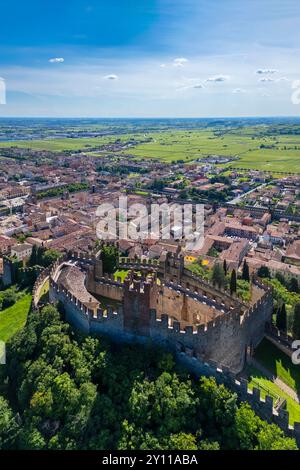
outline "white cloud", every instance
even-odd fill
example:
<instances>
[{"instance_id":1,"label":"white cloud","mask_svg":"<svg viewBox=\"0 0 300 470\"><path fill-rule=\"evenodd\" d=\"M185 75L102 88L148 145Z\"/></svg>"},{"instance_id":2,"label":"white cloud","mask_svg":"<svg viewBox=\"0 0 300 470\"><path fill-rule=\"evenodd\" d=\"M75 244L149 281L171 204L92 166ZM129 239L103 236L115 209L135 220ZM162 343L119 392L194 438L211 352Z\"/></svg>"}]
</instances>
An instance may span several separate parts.
<instances>
[{"instance_id":1,"label":"white cloud","mask_svg":"<svg viewBox=\"0 0 300 470\"><path fill-rule=\"evenodd\" d=\"M188 59L181 57L183 58L175 58L173 62L173 66L178 67L183 67L188 61Z\"/></svg>"},{"instance_id":2,"label":"white cloud","mask_svg":"<svg viewBox=\"0 0 300 470\"><path fill-rule=\"evenodd\" d=\"M274 82L275 80L269 77L262 77L264 78L260 78L259 81L260 82L265 83L270 82Z\"/></svg>"},{"instance_id":3,"label":"white cloud","mask_svg":"<svg viewBox=\"0 0 300 470\"><path fill-rule=\"evenodd\" d=\"M256 73L261 75L264 74L273 74L278 72L278 70L274 69L258 69L256 72Z\"/></svg>"},{"instance_id":4,"label":"white cloud","mask_svg":"<svg viewBox=\"0 0 300 470\"><path fill-rule=\"evenodd\" d=\"M59 58L50 58L49 61L51 63L63 63L65 59L61 57Z\"/></svg>"},{"instance_id":5,"label":"white cloud","mask_svg":"<svg viewBox=\"0 0 300 470\"><path fill-rule=\"evenodd\" d=\"M103 78L107 80L118 80L119 76L118 78L118 75L114 74L110 74L103 77Z\"/></svg>"},{"instance_id":6,"label":"white cloud","mask_svg":"<svg viewBox=\"0 0 300 470\"><path fill-rule=\"evenodd\" d=\"M226 75L218 75L216 76L211 77L205 80L208 82L223 82L229 80L230 77Z\"/></svg>"}]
</instances>

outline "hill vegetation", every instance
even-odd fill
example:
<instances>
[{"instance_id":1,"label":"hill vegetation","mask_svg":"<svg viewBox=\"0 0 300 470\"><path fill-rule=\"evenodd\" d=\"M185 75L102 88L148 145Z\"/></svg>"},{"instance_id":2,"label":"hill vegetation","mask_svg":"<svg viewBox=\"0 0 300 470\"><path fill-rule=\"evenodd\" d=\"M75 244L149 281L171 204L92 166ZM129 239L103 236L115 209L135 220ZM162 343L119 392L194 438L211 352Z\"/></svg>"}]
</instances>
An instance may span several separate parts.
<instances>
[{"instance_id":1,"label":"hill vegetation","mask_svg":"<svg viewBox=\"0 0 300 470\"><path fill-rule=\"evenodd\" d=\"M153 348L134 345L119 347L112 346L103 339L81 336L62 320L57 308L48 305L39 312L31 312L26 326L9 341L7 349L7 364L3 371L2 396L0 400L0 448L27 449L176 449L180 450L209 449L297 449L295 441L285 437L277 426L268 424L257 417L247 404L239 404L236 396L222 385L218 386L213 378L197 380L190 378L185 371L176 368L171 354Z\"/></svg>"}]
</instances>

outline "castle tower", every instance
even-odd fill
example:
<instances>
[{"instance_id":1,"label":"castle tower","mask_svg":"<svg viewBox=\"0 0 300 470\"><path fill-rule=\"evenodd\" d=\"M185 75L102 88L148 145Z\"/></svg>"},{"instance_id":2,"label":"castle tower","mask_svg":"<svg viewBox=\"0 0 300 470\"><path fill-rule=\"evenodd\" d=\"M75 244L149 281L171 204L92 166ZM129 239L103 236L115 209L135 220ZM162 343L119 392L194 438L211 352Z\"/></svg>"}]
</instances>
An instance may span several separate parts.
<instances>
[{"instance_id":1,"label":"castle tower","mask_svg":"<svg viewBox=\"0 0 300 470\"><path fill-rule=\"evenodd\" d=\"M169 275L172 277L176 278L177 282L180 284L181 282L184 270L184 257L181 255L175 255L175 256L169 252L168 252L166 256L166 258L164 262L164 276Z\"/></svg>"},{"instance_id":2,"label":"castle tower","mask_svg":"<svg viewBox=\"0 0 300 470\"><path fill-rule=\"evenodd\" d=\"M150 332L150 311L152 298L156 295L157 285L155 279L151 278L151 279L142 280L134 273L131 274L125 281L123 304L124 318L124 328L125 330L134 334L145 336L149 336Z\"/></svg>"}]
</instances>

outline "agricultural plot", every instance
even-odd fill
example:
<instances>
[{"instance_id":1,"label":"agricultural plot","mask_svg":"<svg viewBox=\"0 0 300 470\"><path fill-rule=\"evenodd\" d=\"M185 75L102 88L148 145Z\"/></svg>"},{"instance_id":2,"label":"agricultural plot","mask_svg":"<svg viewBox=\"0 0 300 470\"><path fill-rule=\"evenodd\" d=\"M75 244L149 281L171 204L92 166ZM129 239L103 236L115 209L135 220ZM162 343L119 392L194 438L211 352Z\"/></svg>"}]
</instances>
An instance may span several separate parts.
<instances>
[{"instance_id":1,"label":"agricultural plot","mask_svg":"<svg viewBox=\"0 0 300 470\"><path fill-rule=\"evenodd\" d=\"M166 162L170 162L179 160L190 161L214 155L225 156L237 156L238 160L222 165L226 168L254 169L275 172L287 172L300 173L300 136L281 136L277 138L248 135L233 134L229 133L217 135L212 131L179 132L156 134L152 134L153 141L139 145L129 151L130 153L139 159L144 158L155 158Z\"/></svg>"},{"instance_id":2,"label":"agricultural plot","mask_svg":"<svg viewBox=\"0 0 300 470\"><path fill-rule=\"evenodd\" d=\"M72 138L50 139L40 140L24 141L20 141L0 142L0 148L18 147L19 148L27 148L35 150L43 150L57 152L68 150L72 151L78 150L82 150L86 152L91 148L112 143L119 139L123 142L128 140L134 136L130 135L125 135L119 136L113 135L115 136L108 136L89 138Z\"/></svg>"},{"instance_id":3,"label":"agricultural plot","mask_svg":"<svg viewBox=\"0 0 300 470\"><path fill-rule=\"evenodd\" d=\"M130 155L137 160L152 158L168 163L179 161L188 162L214 155L229 157L238 157L237 160L221 165L225 168L256 169L274 173L283 172L300 173L300 135L267 135L267 126L264 134L262 128L249 127L236 130L218 130L214 128L206 129L180 131L176 130L163 130L159 132L149 132L145 134L137 133L88 138L67 138L25 141L1 142L0 147L5 148L15 146L22 148L30 148L34 150L47 150L55 152L80 150L95 156L102 156L110 153L122 156ZM123 143L131 141L132 145L122 150L99 150L95 151L95 147L115 143L117 139Z\"/></svg>"}]
</instances>

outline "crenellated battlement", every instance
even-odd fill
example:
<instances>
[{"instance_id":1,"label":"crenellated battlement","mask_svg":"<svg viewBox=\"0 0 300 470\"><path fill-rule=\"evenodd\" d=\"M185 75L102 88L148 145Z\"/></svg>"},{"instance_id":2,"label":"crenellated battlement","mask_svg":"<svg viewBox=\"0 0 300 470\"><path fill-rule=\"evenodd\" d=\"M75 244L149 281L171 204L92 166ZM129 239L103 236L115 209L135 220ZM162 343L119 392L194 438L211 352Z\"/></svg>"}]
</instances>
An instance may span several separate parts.
<instances>
[{"instance_id":1,"label":"crenellated battlement","mask_svg":"<svg viewBox=\"0 0 300 470\"><path fill-rule=\"evenodd\" d=\"M287 436L295 438L298 446L300 449L300 422L294 422L291 426L290 421L289 412L284 408L284 402L274 402L274 398L268 395L261 397L261 390L255 387L251 389L247 380L241 377L236 376L229 368L221 364L217 364L212 361L208 362L204 362L196 358L188 352L180 352L176 360L197 376L212 376L216 378L217 383L225 385L237 394L238 398L241 402L245 402L249 403L255 412L263 419L269 422L277 424L284 432Z\"/></svg>"},{"instance_id":2,"label":"crenellated battlement","mask_svg":"<svg viewBox=\"0 0 300 470\"><path fill-rule=\"evenodd\" d=\"M84 254L75 252L56 262L49 271L40 275L34 290L38 302L38 292L47 276L50 284L49 297L51 303L60 302L64 305L66 320L72 325L87 334L107 335L115 342L128 342L137 341L143 343L150 341L174 353L178 361L184 363L191 372L201 375L205 372L223 382L230 383L239 396L255 406L262 401L262 409L270 410L267 419L284 422L283 413L276 410L269 399L262 400L257 391L246 390L244 381L237 382L236 375L243 369L247 353L257 346L264 336L266 324L270 323L273 307L272 290L267 286L261 285L254 281L252 287L255 292L255 302L247 303L195 275L184 268L183 257L168 254L164 260L142 260L119 257L119 269L129 270L125 280L103 272L100 247L99 253ZM107 303L102 303L101 298L112 300L115 307L104 307Z\"/></svg>"},{"instance_id":3,"label":"crenellated battlement","mask_svg":"<svg viewBox=\"0 0 300 470\"><path fill-rule=\"evenodd\" d=\"M267 421L276 423L288 436L295 437L300 448L300 423L294 423L293 427L289 423L289 413L275 402L271 396L262 397L259 389L255 387L251 390L247 381L243 378L239 378L234 371L223 362L223 353L219 360L215 360L207 354L210 348L208 342L219 336L224 324L239 323L241 317L239 313L233 311L228 315L218 317L213 321L199 325L195 328L188 326L182 327L181 323L166 314L158 316L155 309L150 309L149 321L150 320L148 337L153 343L170 350L175 354L177 361L195 375L214 376L218 383L223 383L238 395L239 400L248 402L257 414ZM121 305L116 309L89 308L67 290L50 278L51 301L62 301L66 311L66 319L73 325L89 334L104 334L110 336L115 342L127 342L136 341L144 343L143 331L134 332L126 330L124 322L124 309ZM142 281L128 277L124 283L128 291L138 295L143 294ZM252 312L261 306L261 302L252 308ZM154 285L150 280L146 285ZM227 347L232 347L228 343Z\"/></svg>"},{"instance_id":4,"label":"crenellated battlement","mask_svg":"<svg viewBox=\"0 0 300 470\"><path fill-rule=\"evenodd\" d=\"M57 283L61 264L76 266L86 273L85 282L86 298L90 294L111 299L120 303L123 308L123 317L120 321L121 328L134 335L155 336L158 340L176 347L173 343L177 341L183 349L187 347L212 360L225 362L236 371L241 370L244 364L246 349L255 347L263 337L266 323L270 321L272 309L272 297L270 288L256 284L252 287L256 290L256 303L248 304L205 281L184 268L182 256L168 254L164 260L135 260L119 257L119 268L131 267L125 280L103 272L100 248L100 256L83 254L74 252L64 259L53 264L49 277ZM97 302L84 302L88 308L97 309ZM101 317L94 312L92 317L96 319ZM79 299L74 298L74 302L78 306ZM68 300L73 299L68 295Z\"/></svg>"}]
</instances>

